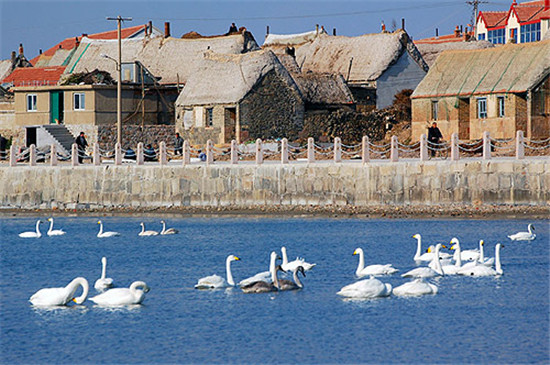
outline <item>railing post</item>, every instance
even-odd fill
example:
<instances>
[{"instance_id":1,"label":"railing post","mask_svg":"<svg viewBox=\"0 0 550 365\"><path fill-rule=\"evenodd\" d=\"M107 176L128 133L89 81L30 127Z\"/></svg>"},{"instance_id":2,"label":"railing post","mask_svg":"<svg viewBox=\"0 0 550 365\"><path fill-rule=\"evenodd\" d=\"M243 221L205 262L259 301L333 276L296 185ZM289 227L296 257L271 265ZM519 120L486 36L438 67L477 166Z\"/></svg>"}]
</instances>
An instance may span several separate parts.
<instances>
[{"instance_id":1,"label":"railing post","mask_svg":"<svg viewBox=\"0 0 550 365\"><path fill-rule=\"evenodd\" d=\"M160 165L166 165L167 163L167 158L166 143L163 141L161 141L159 145L159 151L160 155L159 162L160 160Z\"/></svg>"},{"instance_id":2,"label":"railing post","mask_svg":"<svg viewBox=\"0 0 550 365\"><path fill-rule=\"evenodd\" d=\"M144 163L144 146L143 142L139 142L137 145L136 158L136 164L139 165L143 165Z\"/></svg>"},{"instance_id":3,"label":"railing post","mask_svg":"<svg viewBox=\"0 0 550 365\"><path fill-rule=\"evenodd\" d=\"M488 131L484 131L483 134L483 160L490 160L491 158L491 156L490 135Z\"/></svg>"},{"instance_id":4,"label":"railing post","mask_svg":"<svg viewBox=\"0 0 550 365\"><path fill-rule=\"evenodd\" d=\"M369 140L368 136L363 136L362 141L362 162L364 163L368 163L370 160L370 151Z\"/></svg>"},{"instance_id":5,"label":"railing post","mask_svg":"<svg viewBox=\"0 0 550 365\"><path fill-rule=\"evenodd\" d=\"M117 142L115 145L115 165L121 165L122 163L122 153L121 144Z\"/></svg>"},{"instance_id":6,"label":"railing post","mask_svg":"<svg viewBox=\"0 0 550 365\"><path fill-rule=\"evenodd\" d=\"M72 144L71 153L71 165L74 167L79 165L78 156L79 150L78 152L78 147L75 142Z\"/></svg>"},{"instance_id":7,"label":"railing post","mask_svg":"<svg viewBox=\"0 0 550 365\"><path fill-rule=\"evenodd\" d=\"M283 164L287 164L289 163L288 148L288 142L287 138L283 138L281 141L281 163Z\"/></svg>"},{"instance_id":8,"label":"railing post","mask_svg":"<svg viewBox=\"0 0 550 365\"><path fill-rule=\"evenodd\" d=\"M256 141L256 157L255 161L258 165L263 163L263 151L262 140L258 138Z\"/></svg>"},{"instance_id":9,"label":"railing post","mask_svg":"<svg viewBox=\"0 0 550 365\"><path fill-rule=\"evenodd\" d=\"M50 148L50 166L57 166L57 156L56 145L54 144L52 144Z\"/></svg>"},{"instance_id":10,"label":"railing post","mask_svg":"<svg viewBox=\"0 0 550 365\"><path fill-rule=\"evenodd\" d=\"M36 166L36 146L33 144L32 143L29 149L30 150L29 157L29 165L32 166Z\"/></svg>"},{"instance_id":11,"label":"railing post","mask_svg":"<svg viewBox=\"0 0 550 365\"><path fill-rule=\"evenodd\" d=\"M334 140L334 162L336 163L340 163L341 161L341 155L342 151L341 140L338 136Z\"/></svg>"},{"instance_id":12,"label":"railing post","mask_svg":"<svg viewBox=\"0 0 550 365\"><path fill-rule=\"evenodd\" d=\"M207 155L206 164L208 165L213 163L214 162L213 153L213 143L211 140L207 140L206 149L206 157Z\"/></svg>"},{"instance_id":13,"label":"railing post","mask_svg":"<svg viewBox=\"0 0 550 365\"><path fill-rule=\"evenodd\" d=\"M99 143L94 143L93 148L92 146L93 161L93 165L98 166L101 164L101 157L100 152Z\"/></svg>"},{"instance_id":14,"label":"railing post","mask_svg":"<svg viewBox=\"0 0 550 365\"><path fill-rule=\"evenodd\" d=\"M16 147L13 143L10 148L9 165L11 167L13 167L17 165L17 160Z\"/></svg>"},{"instance_id":15,"label":"railing post","mask_svg":"<svg viewBox=\"0 0 550 365\"><path fill-rule=\"evenodd\" d=\"M524 138L524 133L521 129L516 132L516 158L517 160L524 159L525 155Z\"/></svg>"},{"instance_id":16,"label":"railing post","mask_svg":"<svg viewBox=\"0 0 550 365\"><path fill-rule=\"evenodd\" d=\"M183 146L183 152L182 165L184 166L190 164L190 146L188 141L186 140L185 139Z\"/></svg>"},{"instance_id":17,"label":"railing post","mask_svg":"<svg viewBox=\"0 0 550 365\"><path fill-rule=\"evenodd\" d=\"M308 163L312 163L315 162L315 158L314 139L311 137L309 137L307 141L308 142L307 147L307 159Z\"/></svg>"},{"instance_id":18,"label":"railing post","mask_svg":"<svg viewBox=\"0 0 550 365\"><path fill-rule=\"evenodd\" d=\"M428 155L427 138L426 134L422 134L420 138L420 160L422 161L426 161L429 159Z\"/></svg>"},{"instance_id":19,"label":"railing post","mask_svg":"<svg viewBox=\"0 0 550 365\"><path fill-rule=\"evenodd\" d=\"M451 138L451 160L454 161L458 161L460 157L458 142L459 144L458 138L458 134L456 133L452 133Z\"/></svg>"},{"instance_id":20,"label":"railing post","mask_svg":"<svg viewBox=\"0 0 550 365\"><path fill-rule=\"evenodd\" d=\"M399 158L398 151L398 141L397 136L392 136L391 139L391 145L390 158L391 162L397 162Z\"/></svg>"},{"instance_id":21,"label":"railing post","mask_svg":"<svg viewBox=\"0 0 550 365\"><path fill-rule=\"evenodd\" d=\"M231 160L231 164L238 164L238 157L237 144L236 140L232 140L231 143L231 152L230 156L231 156L230 162Z\"/></svg>"}]
</instances>

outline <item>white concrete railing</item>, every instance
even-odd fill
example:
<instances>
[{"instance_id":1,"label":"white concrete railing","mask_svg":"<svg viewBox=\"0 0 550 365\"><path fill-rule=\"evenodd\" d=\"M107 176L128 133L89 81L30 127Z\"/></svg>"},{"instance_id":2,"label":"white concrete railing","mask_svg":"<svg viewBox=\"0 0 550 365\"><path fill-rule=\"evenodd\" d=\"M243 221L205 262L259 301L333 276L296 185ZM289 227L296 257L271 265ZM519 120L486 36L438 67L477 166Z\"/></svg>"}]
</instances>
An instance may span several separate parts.
<instances>
[{"instance_id":1,"label":"white concrete railing","mask_svg":"<svg viewBox=\"0 0 550 365\"><path fill-rule=\"evenodd\" d=\"M319 144L309 137L305 146L290 144L286 138L276 143L266 143L259 139L253 144L239 145L233 140L228 148L218 148L209 140L203 149L194 149L186 140L180 151L168 148L165 142L161 142L156 150L151 147L144 147L143 143L138 143L136 152L129 150L123 152L118 142L113 150L103 150L95 143L91 148L91 155L87 154L74 143L69 156L59 154L54 144L46 152L40 151L33 145L23 151L12 144L9 151L0 154L0 165L15 166L21 165L36 166L38 162L48 162L52 166L58 166L64 161L68 161L72 167L91 164L97 166L108 163L117 165L134 162L140 166L153 161L162 166L169 164L169 161L180 160L183 166L203 162L208 165L223 161L234 164L247 160L259 165L270 159L278 159L283 165L294 161L312 163L332 160L334 164L352 160L359 160L365 163L375 160L383 160L396 162L403 158L425 161L431 159L457 161L466 155L480 156L484 161L505 156L520 159L526 158L525 150L536 151L545 156L550 156L550 138L542 140L526 140L522 131L517 131L516 138L504 139L494 139L485 131L481 140L471 141L460 141L456 133L452 134L449 142L433 143L427 140L426 135L422 135L419 142L402 145L394 135L389 144L372 144L367 136L363 137L362 142L355 145L344 145L338 137L331 143Z\"/></svg>"}]
</instances>

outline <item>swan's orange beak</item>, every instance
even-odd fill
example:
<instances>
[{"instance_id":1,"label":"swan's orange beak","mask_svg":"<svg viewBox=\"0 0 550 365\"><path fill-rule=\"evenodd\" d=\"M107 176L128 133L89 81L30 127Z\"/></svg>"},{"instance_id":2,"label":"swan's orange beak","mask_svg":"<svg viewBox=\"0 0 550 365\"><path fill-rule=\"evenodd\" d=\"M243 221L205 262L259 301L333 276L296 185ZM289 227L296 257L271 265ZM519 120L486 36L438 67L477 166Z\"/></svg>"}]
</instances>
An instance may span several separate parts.
<instances>
[{"instance_id":1,"label":"swan's orange beak","mask_svg":"<svg viewBox=\"0 0 550 365\"><path fill-rule=\"evenodd\" d=\"M235 260L238 260L236 261L241 260L240 258L235 256Z\"/></svg>"},{"instance_id":2,"label":"swan's orange beak","mask_svg":"<svg viewBox=\"0 0 550 365\"><path fill-rule=\"evenodd\" d=\"M72 301L76 303L77 303L76 298L73 298Z\"/></svg>"}]
</instances>

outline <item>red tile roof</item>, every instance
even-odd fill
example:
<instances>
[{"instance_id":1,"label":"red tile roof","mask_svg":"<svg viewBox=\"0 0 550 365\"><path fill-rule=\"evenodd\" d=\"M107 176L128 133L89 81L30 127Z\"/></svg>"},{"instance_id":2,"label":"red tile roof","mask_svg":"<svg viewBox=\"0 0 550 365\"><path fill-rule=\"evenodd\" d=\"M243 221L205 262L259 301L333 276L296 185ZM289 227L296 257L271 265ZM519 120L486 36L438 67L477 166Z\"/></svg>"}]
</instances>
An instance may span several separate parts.
<instances>
[{"instance_id":1,"label":"red tile roof","mask_svg":"<svg viewBox=\"0 0 550 365\"><path fill-rule=\"evenodd\" d=\"M458 37L457 35L453 33L453 34L438 36L440 37L434 37L426 38L414 41L415 44L436 44L445 43L460 42L464 42L465 40L465 36L462 32ZM466 35L470 36L473 34L469 31Z\"/></svg>"},{"instance_id":2,"label":"red tile roof","mask_svg":"<svg viewBox=\"0 0 550 365\"><path fill-rule=\"evenodd\" d=\"M536 22L542 19L550 19L550 9L545 9L545 0L539 0L537 1L532 1L518 4L514 2L506 12L501 11L489 12L480 12L477 19L482 18L487 28L498 28L506 25L509 17L512 12L514 12L520 24L531 22Z\"/></svg>"},{"instance_id":3,"label":"red tile roof","mask_svg":"<svg viewBox=\"0 0 550 365\"><path fill-rule=\"evenodd\" d=\"M70 50L76 47L77 39L79 43L83 36L79 36L77 37L72 37L66 39L32 59L30 62L35 65L41 57L52 57L58 49ZM100 33L93 34L87 35L88 38L93 39L117 39L118 35L117 30L113 30ZM131 36L136 33L142 29L144 29L145 25L139 25L134 27L124 28L121 31L121 36L123 39Z\"/></svg>"},{"instance_id":4,"label":"red tile roof","mask_svg":"<svg viewBox=\"0 0 550 365\"><path fill-rule=\"evenodd\" d=\"M515 12L519 22L522 23L540 19L540 13L544 11L544 1L533 1L531 2L523 3L512 6L511 11Z\"/></svg>"},{"instance_id":5,"label":"red tile roof","mask_svg":"<svg viewBox=\"0 0 550 365\"><path fill-rule=\"evenodd\" d=\"M488 12L481 12L479 13L479 17L483 18L485 25L487 28L491 28L505 25L508 15L508 11L490 11Z\"/></svg>"},{"instance_id":6,"label":"red tile roof","mask_svg":"<svg viewBox=\"0 0 550 365\"><path fill-rule=\"evenodd\" d=\"M24 68L17 68L7 77L1 82L5 83L13 83L15 87L20 86L32 86L55 85L57 84L66 67L67 66L54 66L56 67L36 68L32 67Z\"/></svg>"}]
</instances>

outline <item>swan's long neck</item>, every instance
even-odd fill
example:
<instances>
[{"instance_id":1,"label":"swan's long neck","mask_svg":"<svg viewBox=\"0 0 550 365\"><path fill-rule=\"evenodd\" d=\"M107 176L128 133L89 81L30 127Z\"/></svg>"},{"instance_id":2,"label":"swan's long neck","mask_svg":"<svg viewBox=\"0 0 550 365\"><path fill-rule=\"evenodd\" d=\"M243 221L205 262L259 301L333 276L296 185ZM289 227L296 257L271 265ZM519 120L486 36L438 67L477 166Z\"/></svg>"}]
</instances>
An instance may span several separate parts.
<instances>
[{"instance_id":1,"label":"swan's long neck","mask_svg":"<svg viewBox=\"0 0 550 365\"><path fill-rule=\"evenodd\" d=\"M39 236L40 234L39 228L40 222L40 221L39 219L36 223L36 232ZM53 226L53 221L52 224ZM50 228L51 230L51 227Z\"/></svg>"},{"instance_id":2,"label":"swan's long neck","mask_svg":"<svg viewBox=\"0 0 550 365\"><path fill-rule=\"evenodd\" d=\"M48 232L52 232L53 228L53 219L51 219L50 222L50 224Z\"/></svg>"},{"instance_id":3,"label":"swan's long neck","mask_svg":"<svg viewBox=\"0 0 550 365\"><path fill-rule=\"evenodd\" d=\"M161 234L164 234L166 231L166 225L164 221L162 223L162 228L163 226Z\"/></svg>"},{"instance_id":4,"label":"swan's long neck","mask_svg":"<svg viewBox=\"0 0 550 365\"><path fill-rule=\"evenodd\" d=\"M479 252L480 252L478 261L481 263L484 263L484 245L482 240L480 240L479 247Z\"/></svg>"},{"instance_id":5,"label":"swan's long neck","mask_svg":"<svg viewBox=\"0 0 550 365\"><path fill-rule=\"evenodd\" d=\"M231 271L231 265L230 267L231 259L229 256L226 260L226 271L227 283L232 286L236 285L235 284Z\"/></svg>"},{"instance_id":6,"label":"swan's long neck","mask_svg":"<svg viewBox=\"0 0 550 365\"><path fill-rule=\"evenodd\" d=\"M143 287L144 292L145 291L148 290L148 287L146 283L142 281L136 281L131 284L129 289L133 295L137 295L138 287Z\"/></svg>"},{"instance_id":7,"label":"swan's long neck","mask_svg":"<svg viewBox=\"0 0 550 365\"><path fill-rule=\"evenodd\" d=\"M83 291L82 295L74 299L74 301L78 304L82 304L86 299L88 294L89 288L88 282L85 278L81 277L77 277L67 285L66 289L70 292L69 296L71 300L78 287L82 285Z\"/></svg>"},{"instance_id":8,"label":"swan's long neck","mask_svg":"<svg viewBox=\"0 0 550 365\"><path fill-rule=\"evenodd\" d=\"M356 272L356 274L358 274L363 270L365 265L364 258L364 254L363 250L359 249L357 249L356 252L358 252L359 256L359 263Z\"/></svg>"},{"instance_id":9,"label":"swan's long neck","mask_svg":"<svg viewBox=\"0 0 550 365\"><path fill-rule=\"evenodd\" d=\"M107 262L106 258L102 258L102 270L101 279L105 279L106 275L106 266Z\"/></svg>"},{"instance_id":10,"label":"swan's long neck","mask_svg":"<svg viewBox=\"0 0 550 365\"><path fill-rule=\"evenodd\" d=\"M276 254L271 254L270 259L269 272L271 273L275 268L276 258L277 258Z\"/></svg>"},{"instance_id":11,"label":"swan's long neck","mask_svg":"<svg viewBox=\"0 0 550 365\"><path fill-rule=\"evenodd\" d=\"M99 223L100 227L100 229L98 235L101 235L103 232L103 227L102 223Z\"/></svg>"},{"instance_id":12,"label":"swan's long neck","mask_svg":"<svg viewBox=\"0 0 550 365\"><path fill-rule=\"evenodd\" d=\"M495 250L495 267L497 274L502 275L503 273L503 271L501 266L500 255L500 251L501 245L500 243L496 245Z\"/></svg>"},{"instance_id":13,"label":"swan's long neck","mask_svg":"<svg viewBox=\"0 0 550 365\"><path fill-rule=\"evenodd\" d=\"M288 263L288 258L287 256L286 247L282 247L281 249L282 255L282 262L283 260L282 264L284 265L287 265Z\"/></svg>"},{"instance_id":14,"label":"swan's long neck","mask_svg":"<svg viewBox=\"0 0 550 365\"><path fill-rule=\"evenodd\" d=\"M528 226L528 230L529 234L533 235L532 234L532 226L530 223Z\"/></svg>"},{"instance_id":15,"label":"swan's long neck","mask_svg":"<svg viewBox=\"0 0 550 365\"><path fill-rule=\"evenodd\" d=\"M271 271L272 281L274 286L278 289L280 288L278 279L277 274L278 269L274 267Z\"/></svg>"},{"instance_id":16,"label":"swan's long neck","mask_svg":"<svg viewBox=\"0 0 550 365\"><path fill-rule=\"evenodd\" d=\"M416 237L417 241L417 249L414 258L416 261L421 255L421 236L419 235Z\"/></svg>"},{"instance_id":17,"label":"swan's long neck","mask_svg":"<svg viewBox=\"0 0 550 365\"><path fill-rule=\"evenodd\" d=\"M439 255L440 251L440 247L439 243L436 247L435 252L435 258L434 256L435 262L435 267L436 267L435 271L437 271L440 275L444 275L441 264Z\"/></svg>"},{"instance_id":18,"label":"swan's long neck","mask_svg":"<svg viewBox=\"0 0 550 365\"><path fill-rule=\"evenodd\" d=\"M461 248L459 242L457 241L456 245L455 260L455 266L460 267L462 266L461 253Z\"/></svg>"},{"instance_id":19,"label":"swan's long neck","mask_svg":"<svg viewBox=\"0 0 550 365\"><path fill-rule=\"evenodd\" d=\"M294 270L293 277L295 283L299 288L303 288L303 285L298 276L298 269Z\"/></svg>"},{"instance_id":20,"label":"swan's long neck","mask_svg":"<svg viewBox=\"0 0 550 365\"><path fill-rule=\"evenodd\" d=\"M144 233L145 231L145 227L144 223L141 223L141 227L142 227L141 233Z\"/></svg>"}]
</instances>

